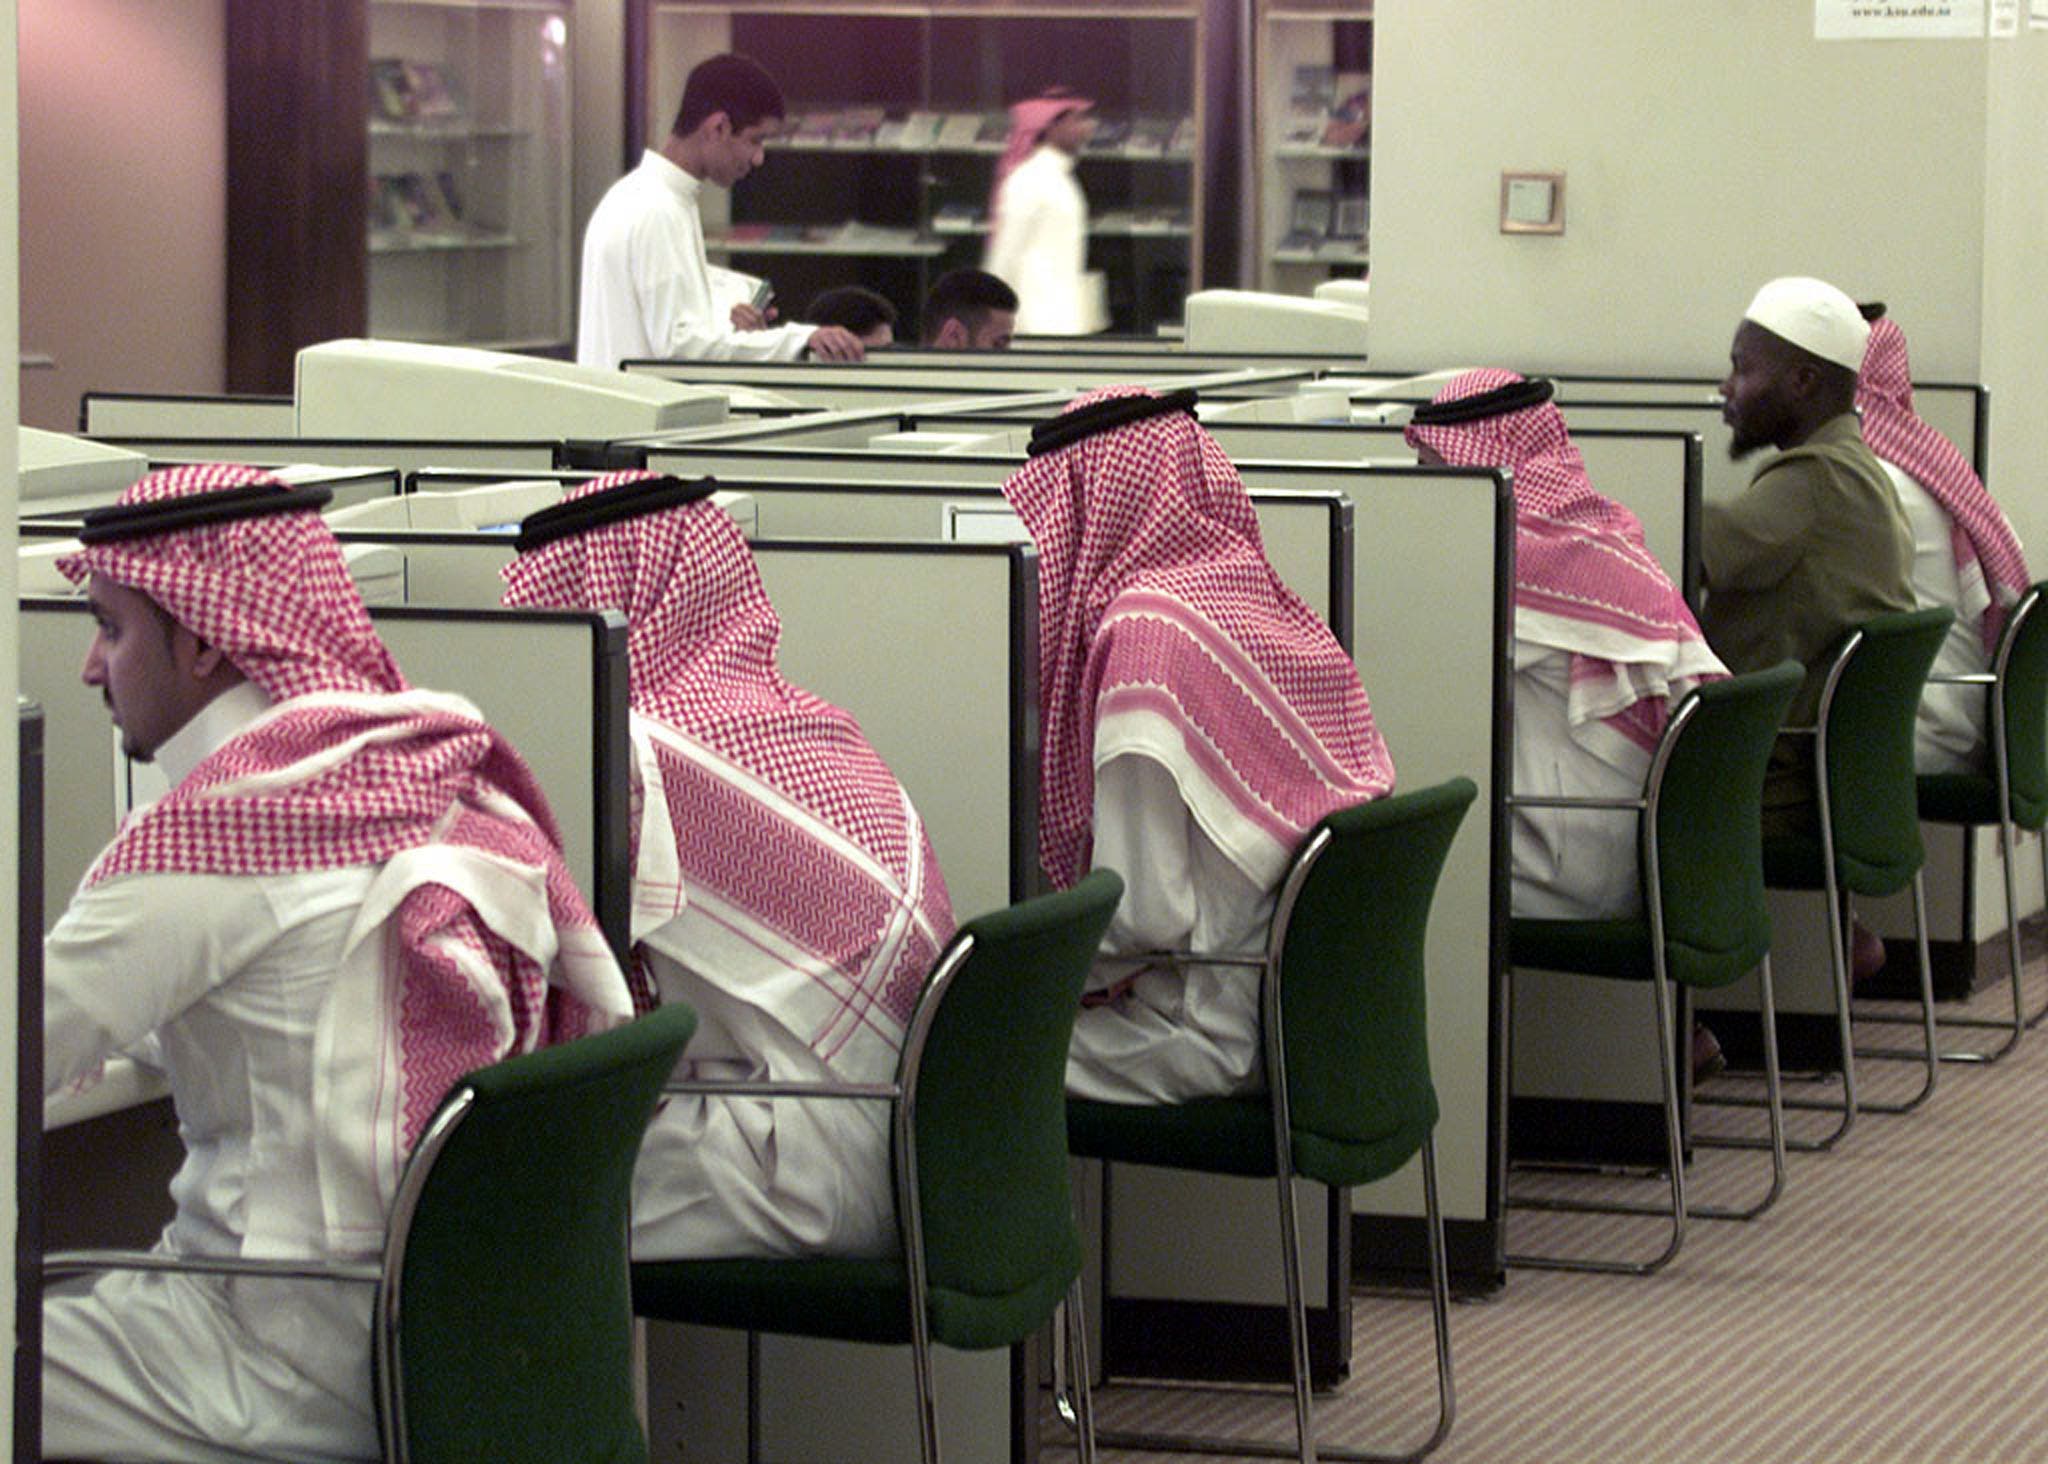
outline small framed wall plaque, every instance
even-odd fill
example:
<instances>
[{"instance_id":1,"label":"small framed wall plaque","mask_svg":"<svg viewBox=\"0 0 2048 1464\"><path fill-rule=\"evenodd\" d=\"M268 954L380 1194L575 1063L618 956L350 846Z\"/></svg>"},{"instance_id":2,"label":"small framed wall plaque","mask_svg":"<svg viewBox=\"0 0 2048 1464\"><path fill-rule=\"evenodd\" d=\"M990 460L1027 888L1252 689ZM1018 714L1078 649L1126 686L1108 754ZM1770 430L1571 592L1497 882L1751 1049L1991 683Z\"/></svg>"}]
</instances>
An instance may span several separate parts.
<instances>
[{"instance_id":1,"label":"small framed wall plaque","mask_svg":"<svg viewBox=\"0 0 2048 1464\"><path fill-rule=\"evenodd\" d=\"M1500 232L1507 234L1564 234L1565 175L1561 172L1531 173L1503 172L1501 176L1500 209Z\"/></svg>"}]
</instances>

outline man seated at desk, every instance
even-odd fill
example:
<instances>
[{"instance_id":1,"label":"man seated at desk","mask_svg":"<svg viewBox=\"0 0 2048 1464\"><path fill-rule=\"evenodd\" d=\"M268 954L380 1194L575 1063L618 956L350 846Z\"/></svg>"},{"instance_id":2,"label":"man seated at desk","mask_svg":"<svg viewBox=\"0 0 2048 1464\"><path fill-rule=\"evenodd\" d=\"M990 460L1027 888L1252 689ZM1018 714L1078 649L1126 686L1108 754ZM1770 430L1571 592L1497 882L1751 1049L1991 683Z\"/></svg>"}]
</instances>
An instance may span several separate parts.
<instances>
[{"instance_id":1,"label":"man seated at desk","mask_svg":"<svg viewBox=\"0 0 2048 1464\"><path fill-rule=\"evenodd\" d=\"M1497 370L1477 370L1456 377L1414 414L1405 436L1425 463L1512 469L1516 512L1515 576L1514 791L1525 796L1639 798L1670 706L1701 681L1726 675L1676 586L1647 547L1636 515L1596 491L1552 397L1552 383ZM1512 909L1517 915L1556 919L1622 917L1640 909L1636 820L1610 811L1517 808L1512 821Z\"/></svg>"},{"instance_id":2,"label":"man seated at desk","mask_svg":"<svg viewBox=\"0 0 2048 1464\"><path fill-rule=\"evenodd\" d=\"M1235 467L1193 416L1194 395L1113 388L1091 394L1033 432L1030 460L1003 488L1039 549L1041 772L1040 863L1055 888L1069 887L1091 867L1116 868L1127 888L1103 945L1109 957L1158 951L1263 952L1280 883L1302 839L1325 814L1387 794L1395 774L1354 663L1319 616L1279 579L1265 555L1254 509ZM1255 1090L1262 1081L1258 972L1243 967L1139 965L1113 959L1099 966L1076 1024L1066 1078L1070 1094L1112 1102L1152 1103Z\"/></svg>"},{"instance_id":3,"label":"man seated at desk","mask_svg":"<svg viewBox=\"0 0 2048 1464\"><path fill-rule=\"evenodd\" d=\"M1808 671L1788 713L1788 726L1811 726L1817 714L1829 649L1848 628L1876 615L1916 608L1910 577L1912 537L1889 479L1866 443L1854 410L1856 385L1870 331L1856 305L1843 292L1817 279L1788 276L1760 288L1732 338L1730 371L1720 389L1738 460L1767 446L1778 450L1756 470L1747 489L1732 499L1703 505L1702 564L1708 595L1700 620L1710 643L1731 670L1742 674L1796 658ZM1817 815L1812 737L1780 737L1764 786L1766 834L1810 830Z\"/></svg>"},{"instance_id":4,"label":"man seated at desk","mask_svg":"<svg viewBox=\"0 0 2048 1464\"><path fill-rule=\"evenodd\" d=\"M1911 584L1920 606L1947 605L1956 617L1931 670L1931 677L1987 672L2008 611L2029 585L2027 565L2011 524L1959 449L1915 412L1905 337L1880 304L1861 307L1872 326L1855 393L1864 437L1886 472L1914 538ZM1987 698L1983 686L1947 684L1931 680L1920 705L1916 733L1916 768L1921 773L1981 772L1985 769Z\"/></svg>"},{"instance_id":5,"label":"man seated at desk","mask_svg":"<svg viewBox=\"0 0 2048 1464\"><path fill-rule=\"evenodd\" d=\"M319 509L324 490L294 490L255 468L196 466L152 473L84 522L81 551L58 566L86 587L97 629L82 674L102 691L128 756L161 764L172 791L130 817L87 874L44 946L46 1083L51 1092L85 1081L107 1057L147 1042L166 1073L187 1155L171 1187L177 1210L157 1249L182 1255L339 1260L375 1259L404 1159L452 1082L477 1066L627 1019L633 1008L621 973L561 860L553 818L524 764L463 699L409 688L372 626ZM48 1457L109 1460L373 1460L380 1456L371 1400L369 1285L116 1271L82 1291L52 1292L44 1305L43 1440Z\"/></svg>"},{"instance_id":6,"label":"man seated at desk","mask_svg":"<svg viewBox=\"0 0 2048 1464\"><path fill-rule=\"evenodd\" d=\"M636 824L631 938L663 1001L688 1000L700 1022L679 1077L848 1083L893 1081L908 1022L932 963L954 931L948 894L917 811L850 715L783 679L775 661L782 628L739 527L711 497L711 486L634 470L597 477L523 523L504 599L517 606L620 610L627 619ZM651 1124L635 1175L633 1250L638 1259L813 1253L880 1256L897 1250L886 1104L870 1101L675 1094Z\"/></svg>"},{"instance_id":7,"label":"man seated at desk","mask_svg":"<svg viewBox=\"0 0 2048 1464\"><path fill-rule=\"evenodd\" d=\"M921 344L927 348L951 350L1007 350L1012 344L1019 304L1017 294L1002 279L981 269L961 268L947 272L935 282L924 301L921 322Z\"/></svg>"}]
</instances>

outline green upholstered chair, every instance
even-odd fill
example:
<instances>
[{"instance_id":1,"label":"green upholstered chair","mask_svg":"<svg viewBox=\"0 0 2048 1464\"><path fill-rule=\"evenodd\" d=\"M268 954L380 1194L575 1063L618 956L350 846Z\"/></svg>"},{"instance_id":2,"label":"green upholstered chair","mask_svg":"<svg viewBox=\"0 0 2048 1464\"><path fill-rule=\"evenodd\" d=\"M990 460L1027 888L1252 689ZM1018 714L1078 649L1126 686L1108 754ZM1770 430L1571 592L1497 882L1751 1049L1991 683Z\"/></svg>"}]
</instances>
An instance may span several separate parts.
<instances>
[{"instance_id":1,"label":"green upholstered chair","mask_svg":"<svg viewBox=\"0 0 2048 1464\"><path fill-rule=\"evenodd\" d=\"M2003 1029L2005 1040L1989 1051L1943 1051L1944 1061L1993 1062L2016 1045L2024 1031L2048 1015L2048 1003L2026 1015L2021 986L2020 918L2015 883L2016 829L2039 832L2048 821L2048 614L2040 613L2048 580L2031 585L2009 612L1987 672L1973 675L1931 675L1928 681L1984 685L1988 694L1989 771L1921 775L1917 781L1919 816L1923 822L1968 826L1998 826L2006 911L2006 945L2012 1009L2011 1019L1962 1016L1939 1021L1937 1026Z\"/></svg>"},{"instance_id":2,"label":"green upholstered chair","mask_svg":"<svg viewBox=\"0 0 2048 1464\"><path fill-rule=\"evenodd\" d=\"M911 1346L923 1461L938 1464L931 1353L934 1341L969 1351L1006 1347L1026 1339L1050 1318L1079 1276L1082 1257L1069 1188L1064 1109L1065 1057L1087 972L1123 891L1121 878L1107 870L1093 872L1070 889L966 922L936 962L908 1027L896 1082L884 1085L678 1081L669 1091L766 1094L890 1102L900 1256L886 1259L820 1257L641 1261L633 1266L633 1307L644 1317L740 1330ZM1068 1313L1070 1345L1081 1348L1077 1287ZM1084 1395L1082 1405L1082 1455L1093 1459Z\"/></svg>"},{"instance_id":3,"label":"green upholstered chair","mask_svg":"<svg viewBox=\"0 0 2048 1464\"><path fill-rule=\"evenodd\" d=\"M1787 1142L1800 1149L1829 1149L1850 1130L1859 1111L1901 1113L1920 1105L1934 1090L1939 1068L1926 916L1914 755L1916 715L1930 668L1954 615L1952 610L1939 607L1876 616L1845 632L1831 652L1814 728L1787 730L1816 737L1816 823L1812 833L1772 834L1764 839L1765 882L1768 889L1816 891L1824 895L1841 1064L1842 1099L1788 1099L1786 1106L1839 1112L1839 1124L1823 1138ZM1847 953L1854 895L1881 897L1910 887L1913 899L1921 1008L1923 1083L1913 1097L1893 1104L1858 1103Z\"/></svg>"},{"instance_id":4,"label":"green upholstered chair","mask_svg":"<svg viewBox=\"0 0 2048 1464\"><path fill-rule=\"evenodd\" d=\"M627 1245L632 1173L648 1118L697 1021L689 1006L674 1003L605 1033L509 1059L473 1073L455 1084L415 1146L394 1199L382 1261L350 1265L162 1256L140 1252L59 1252L44 1259L47 1277L116 1268L351 1280L378 1287L372 1334L377 1412L385 1459L396 1464L644 1463L648 1452L636 1409Z\"/></svg>"},{"instance_id":5,"label":"green upholstered chair","mask_svg":"<svg viewBox=\"0 0 2048 1464\"><path fill-rule=\"evenodd\" d=\"M1604 807L1634 815L1638 823L1641 914L1619 919L1510 919L1510 966L1650 983L1667 1144L1665 1205L1507 1197L1510 1207L1667 1215L1671 1234L1663 1251L1645 1262L1530 1254L1509 1254L1510 1265L1649 1275L1667 1263L1682 1246L1688 1216L1751 1219L1773 1203L1783 1187L1784 1149L1762 858L1761 797L1769 760L1779 727L1804 674L1796 661L1772 669L1699 685L1672 709L1638 799L1515 798L1518 807ZM1764 1020L1766 1085L1772 1166L1769 1188L1757 1203L1741 1209L1687 1206L1671 982L1698 990L1725 986L1756 970Z\"/></svg>"},{"instance_id":6,"label":"green upholstered chair","mask_svg":"<svg viewBox=\"0 0 2048 1464\"><path fill-rule=\"evenodd\" d=\"M1102 1431L1101 1441L1130 1448L1316 1459L1294 1177L1347 1188L1387 1176L1421 1153L1434 1311L1439 1407L1434 1432L1405 1458L1420 1458L1447 1437L1455 1411L1448 1327L1447 1271L1432 1141L1439 1108L1430 1076L1426 1017L1424 943L1432 900L1450 845L1477 788L1466 778L1340 810L1321 821L1300 847L1279 890L1266 951L1232 961L1262 971L1262 1047L1269 1088L1263 1093L1166 1105L1135 1105L1069 1100L1067 1128L1074 1156L1277 1180L1297 1430L1296 1448L1255 1442L1156 1437ZM1323 1458L1359 1459L1384 1457L1329 1447ZM1191 964L1225 964L1217 956L1184 955Z\"/></svg>"}]
</instances>

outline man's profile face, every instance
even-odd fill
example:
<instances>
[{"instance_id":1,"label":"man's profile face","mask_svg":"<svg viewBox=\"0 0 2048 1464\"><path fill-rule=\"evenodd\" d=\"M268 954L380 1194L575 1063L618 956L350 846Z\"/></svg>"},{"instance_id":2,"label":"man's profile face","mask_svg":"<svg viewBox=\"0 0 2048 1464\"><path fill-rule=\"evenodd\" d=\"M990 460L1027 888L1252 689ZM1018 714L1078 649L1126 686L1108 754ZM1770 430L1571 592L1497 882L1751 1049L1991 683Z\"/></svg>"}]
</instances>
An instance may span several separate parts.
<instances>
[{"instance_id":1,"label":"man's profile face","mask_svg":"<svg viewBox=\"0 0 2048 1464\"><path fill-rule=\"evenodd\" d=\"M766 144L780 134L784 121L779 118L764 118L742 130L734 130L725 114L717 112L711 120L714 131L707 161L708 180L720 187L730 188L764 162Z\"/></svg>"},{"instance_id":2,"label":"man's profile face","mask_svg":"<svg viewBox=\"0 0 2048 1464\"><path fill-rule=\"evenodd\" d=\"M95 573L90 578L86 597L97 629L81 672L85 684L99 688L122 738L123 752L139 761L150 762L161 745L181 728L206 701L192 672L200 643L141 592Z\"/></svg>"},{"instance_id":3,"label":"man's profile face","mask_svg":"<svg viewBox=\"0 0 2048 1464\"><path fill-rule=\"evenodd\" d=\"M969 330L967 345L970 350L1007 350L1011 345L1015 327L1015 311L989 309L978 323Z\"/></svg>"},{"instance_id":4,"label":"man's profile face","mask_svg":"<svg viewBox=\"0 0 2048 1464\"><path fill-rule=\"evenodd\" d=\"M1788 440L1796 426L1790 354L1773 335L1747 319L1737 329L1730 350L1730 371L1719 388L1723 401L1723 418L1732 428L1730 456L1739 459L1767 445L1778 445Z\"/></svg>"}]
</instances>

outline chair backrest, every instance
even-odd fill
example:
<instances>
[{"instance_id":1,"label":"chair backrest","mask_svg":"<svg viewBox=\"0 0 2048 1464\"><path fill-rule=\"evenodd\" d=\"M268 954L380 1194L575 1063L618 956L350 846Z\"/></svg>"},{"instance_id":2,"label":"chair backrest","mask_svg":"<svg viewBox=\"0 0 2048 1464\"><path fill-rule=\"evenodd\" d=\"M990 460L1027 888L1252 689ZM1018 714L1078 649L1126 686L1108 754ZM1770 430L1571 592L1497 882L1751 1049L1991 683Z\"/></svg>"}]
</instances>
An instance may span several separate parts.
<instances>
[{"instance_id":1,"label":"chair backrest","mask_svg":"<svg viewBox=\"0 0 2048 1464\"><path fill-rule=\"evenodd\" d=\"M1641 851L1645 912L1659 919L1669 977L1689 985L1719 987L1753 970L1770 947L1771 929L1765 900L1761 842L1762 791L1775 738L1805 673L1798 662L1789 660L1766 670L1699 685L1673 709L1646 779L1645 839Z\"/></svg>"},{"instance_id":2,"label":"chair backrest","mask_svg":"<svg viewBox=\"0 0 2048 1464\"><path fill-rule=\"evenodd\" d=\"M1850 892L1876 896L1902 889L1922 866L1914 756L1916 716L1930 669L1954 616L1950 608L1935 608L1876 616L1848 630L1836 645L1818 713L1824 759L1825 803L1838 883Z\"/></svg>"},{"instance_id":3,"label":"chair backrest","mask_svg":"<svg viewBox=\"0 0 2048 1464\"><path fill-rule=\"evenodd\" d=\"M1433 895L1453 838L1477 790L1471 780L1462 777L1334 812L1311 831L1280 889L1270 943L1286 1069L1295 1172L1332 1185L1352 1185L1390 1174L1416 1152L1438 1119L1438 1107L1429 1069L1424 950Z\"/></svg>"},{"instance_id":4,"label":"chair backrest","mask_svg":"<svg viewBox=\"0 0 2048 1464\"><path fill-rule=\"evenodd\" d=\"M459 1081L416 1146L393 1207L377 1331L379 1409L387 1459L420 1463L587 1460L594 1464L644 1464L648 1454L634 1405L627 1237L632 1173L648 1118L697 1021L688 1005L665 1005L617 1029L494 1064Z\"/></svg>"},{"instance_id":5,"label":"chair backrest","mask_svg":"<svg viewBox=\"0 0 2048 1464\"><path fill-rule=\"evenodd\" d=\"M1064 1081L1068 1048L1085 978L1124 888L1115 872L1099 869L1065 892L1043 896L966 922L937 963L906 1036L897 1160L899 1196L914 1182L922 1235L928 1312L934 1337L956 1347L1005 1346L1030 1334L1065 1293L1082 1260L1069 1194Z\"/></svg>"},{"instance_id":6,"label":"chair backrest","mask_svg":"<svg viewBox=\"0 0 2048 1464\"><path fill-rule=\"evenodd\" d=\"M2048 614L2039 613L2048 594L2048 580L2031 585L2009 612L1991 663L1996 674L2010 784L2011 817L2022 827L2037 828L2048 818Z\"/></svg>"}]
</instances>

